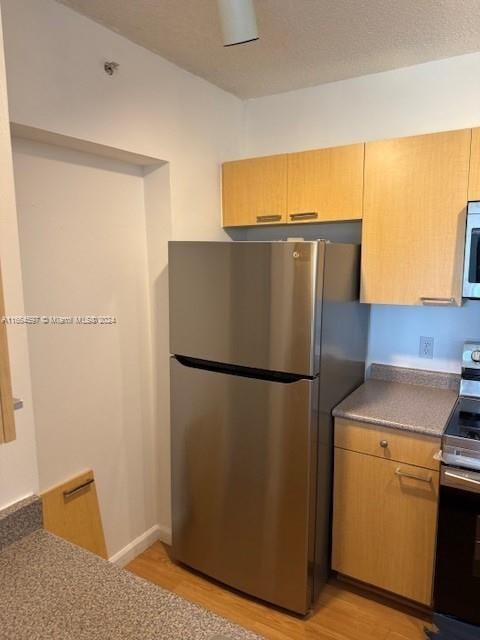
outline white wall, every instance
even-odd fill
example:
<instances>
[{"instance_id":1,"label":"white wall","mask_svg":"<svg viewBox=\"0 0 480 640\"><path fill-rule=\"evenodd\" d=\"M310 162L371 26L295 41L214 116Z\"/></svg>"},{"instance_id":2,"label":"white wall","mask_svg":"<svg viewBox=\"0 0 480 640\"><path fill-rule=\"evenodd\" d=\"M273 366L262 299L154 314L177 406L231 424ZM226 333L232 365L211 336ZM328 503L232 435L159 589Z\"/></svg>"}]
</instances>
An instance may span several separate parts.
<instances>
[{"instance_id":1,"label":"white wall","mask_svg":"<svg viewBox=\"0 0 480 640\"><path fill-rule=\"evenodd\" d=\"M373 306L370 327L368 361L392 364L400 366L452 372L459 373L461 366L461 357L464 340L480 340L480 301L469 301L461 308L407 307L383 305ZM420 336L434 336L434 359L419 358L419 344Z\"/></svg>"},{"instance_id":2,"label":"white wall","mask_svg":"<svg viewBox=\"0 0 480 640\"><path fill-rule=\"evenodd\" d=\"M251 156L345 144L362 141L475 126L480 125L480 52L440 61L282 94L247 101L245 156ZM373 361L449 371L459 371L462 342L468 338L480 338L480 302L472 302L459 309L433 309L375 306L372 310L369 347L369 361ZM434 359L419 359L418 354L420 336L433 336L435 340ZM320 225L317 233L322 234Z\"/></svg>"},{"instance_id":3,"label":"white wall","mask_svg":"<svg viewBox=\"0 0 480 640\"><path fill-rule=\"evenodd\" d=\"M175 237L206 238L224 237L220 227L220 177L218 166L223 159L239 155L244 105L239 99L180 69L167 61L52 0L2 0L4 20L10 114L12 121L166 160L171 163L172 232ZM102 67L105 60L116 60L121 66L113 78L106 75Z\"/></svg>"},{"instance_id":4,"label":"white wall","mask_svg":"<svg viewBox=\"0 0 480 640\"><path fill-rule=\"evenodd\" d=\"M7 330L13 389L14 394L24 400L25 408L16 412L16 426L17 440L0 446L0 509L38 490L38 480L31 392L30 374L26 326L8 325ZM0 19L0 207L0 253L6 311L7 315L22 315L24 311L23 291L16 212L7 106L5 89L5 70L3 52L2 28Z\"/></svg>"},{"instance_id":5,"label":"white wall","mask_svg":"<svg viewBox=\"0 0 480 640\"><path fill-rule=\"evenodd\" d=\"M26 312L30 315L61 316L111 315L118 319L114 325L33 325L28 329L40 483L43 490L89 467L95 471L108 548L111 555L159 523L157 484L158 433L152 413L150 310L145 217L143 168L87 154L21 140L14 140L13 151Z\"/></svg>"},{"instance_id":6,"label":"white wall","mask_svg":"<svg viewBox=\"0 0 480 640\"><path fill-rule=\"evenodd\" d=\"M152 53L51 0L1 0L4 15L8 84L11 121L165 160L168 164L157 172L146 172L143 182L145 223L150 231L147 247L148 280L151 326L137 327L139 334L148 331L156 358L151 366L153 433L140 415L140 389L135 386L135 398L127 384L116 398L124 407L117 409L124 433L113 437L109 447L102 446L100 459L96 441L85 436L75 458L59 459L60 447L50 447L63 419L66 425L84 415L83 398L75 398L72 389L65 389L53 421L47 422L57 388L50 386L48 403L35 393L35 409L39 411L39 441L41 489L90 464L97 474L109 550L113 554L151 523L150 514L157 513L160 529L170 529L169 440L168 331L166 241L170 239L217 239L226 237L220 226L220 162L241 153L244 104L237 98L180 69ZM42 196L42 186L24 172L29 166L50 165L54 158L35 158L31 148L28 154L17 155L17 170L22 200L22 215L36 215L29 194L30 186L40 189L36 195ZM131 466L144 469L133 490L124 493L119 475L107 487L107 472L117 473L116 459L126 464L126 457L132 457ZM133 350L122 352L123 341L118 334L117 359L108 396L109 411L119 390L126 360L133 357ZM97 429L112 435L114 414L91 415ZM39 210L58 219L51 228L60 229L60 211L46 198ZM47 357L46 344L32 350L37 374ZM96 221L87 211L84 228L78 230L82 238L95 231ZM120 62L119 72L111 78L103 72L104 60ZM90 408L99 408L100 394L86 378L84 388L95 394ZM143 427L135 434L125 429L138 419ZM137 301L128 310L122 305L122 315L130 319ZM63 365L55 355L55 377L59 376ZM155 196L168 190L168 198L155 203ZM33 237L29 237L24 252L33 251ZM45 182L51 186L50 200L55 192L50 173ZM64 285L65 302L74 303ZM32 301L41 302L30 285ZM76 161L75 171L88 170ZM71 163L64 163L63 172L71 171ZM93 203L82 193L83 203ZM144 382L138 369L137 383ZM113 487L123 490L113 495ZM92 348L85 342L86 354Z\"/></svg>"}]
</instances>

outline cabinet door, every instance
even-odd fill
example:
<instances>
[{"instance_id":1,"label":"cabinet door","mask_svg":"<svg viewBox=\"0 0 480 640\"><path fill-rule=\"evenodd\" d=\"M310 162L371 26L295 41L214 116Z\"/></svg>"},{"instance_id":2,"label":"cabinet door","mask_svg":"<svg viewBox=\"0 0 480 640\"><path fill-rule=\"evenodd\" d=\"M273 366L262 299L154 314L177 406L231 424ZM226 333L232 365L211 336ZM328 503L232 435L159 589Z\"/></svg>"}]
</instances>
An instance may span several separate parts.
<instances>
[{"instance_id":1,"label":"cabinet door","mask_svg":"<svg viewBox=\"0 0 480 640\"><path fill-rule=\"evenodd\" d=\"M463 254L470 151L471 130L457 131L367 143L365 159L365 187L362 241L362 274L361 301L372 303L415 305L424 304L461 304Z\"/></svg>"},{"instance_id":2,"label":"cabinet door","mask_svg":"<svg viewBox=\"0 0 480 640\"><path fill-rule=\"evenodd\" d=\"M362 210L364 155L364 143L352 145L301 152L288 155L288 222L294 223L303 222L349 220L362 219Z\"/></svg>"},{"instance_id":3,"label":"cabinet door","mask_svg":"<svg viewBox=\"0 0 480 640\"><path fill-rule=\"evenodd\" d=\"M48 531L96 554L107 559L107 553L93 472L89 470L43 493L42 497L44 528Z\"/></svg>"},{"instance_id":4,"label":"cabinet door","mask_svg":"<svg viewBox=\"0 0 480 640\"><path fill-rule=\"evenodd\" d=\"M265 224L285 223L286 219L287 189L287 155L283 155L255 158L230 162L223 164L223 227Z\"/></svg>"},{"instance_id":5,"label":"cabinet door","mask_svg":"<svg viewBox=\"0 0 480 640\"><path fill-rule=\"evenodd\" d=\"M480 128L476 128L472 130L470 166L470 170L468 194L468 200L480 200Z\"/></svg>"},{"instance_id":6,"label":"cabinet door","mask_svg":"<svg viewBox=\"0 0 480 640\"><path fill-rule=\"evenodd\" d=\"M436 528L439 472L338 448L335 449L333 540L332 564L334 569L348 576L426 605L431 604Z\"/></svg>"},{"instance_id":7,"label":"cabinet door","mask_svg":"<svg viewBox=\"0 0 480 640\"><path fill-rule=\"evenodd\" d=\"M7 222L16 222L15 197L10 130L8 111L8 99L6 87L4 52L2 22L0 17L0 195L0 223ZM13 409L13 402L6 325L2 320L5 314L1 270L0 271L0 443L8 442L15 439L15 429ZM2 233L6 227L0 224ZM2 477L2 481L8 481L8 477Z\"/></svg>"},{"instance_id":8,"label":"cabinet door","mask_svg":"<svg viewBox=\"0 0 480 640\"><path fill-rule=\"evenodd\" d=\"M6 325L2 320L5 314L1 274L0 270L0 443L8 442L15 439L15 429L13 407L13 399L11 383Z\"/></svg>"}]
</instances>

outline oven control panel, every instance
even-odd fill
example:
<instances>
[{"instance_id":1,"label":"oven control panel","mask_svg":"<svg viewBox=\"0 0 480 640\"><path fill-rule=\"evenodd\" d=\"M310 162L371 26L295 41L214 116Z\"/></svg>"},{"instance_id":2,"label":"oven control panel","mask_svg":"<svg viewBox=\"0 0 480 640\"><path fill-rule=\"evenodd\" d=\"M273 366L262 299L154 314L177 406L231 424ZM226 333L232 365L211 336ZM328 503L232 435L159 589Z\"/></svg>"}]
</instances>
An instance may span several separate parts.
<instances>
[{"instance_id":1,"label":"oven control panel","mask_svg":"<svg viewBox=\"0 0 480 640\"><path fill-rule=\"evenodd\" d=\"M462 370L460 391L460 395L475 398L480 398L480 342L469 341L464 343L464 346L462 360Z\"/></svg>"}]
</instances>

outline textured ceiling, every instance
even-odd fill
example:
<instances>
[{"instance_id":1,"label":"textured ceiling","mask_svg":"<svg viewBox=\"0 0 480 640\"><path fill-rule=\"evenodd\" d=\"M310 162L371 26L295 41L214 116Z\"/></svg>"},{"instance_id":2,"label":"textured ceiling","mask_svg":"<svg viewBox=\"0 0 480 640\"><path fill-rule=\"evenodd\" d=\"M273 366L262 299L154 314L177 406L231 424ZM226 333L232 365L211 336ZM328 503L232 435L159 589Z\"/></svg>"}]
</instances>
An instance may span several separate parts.
<instances>
[{"instance_id":1,"label":"textured ceiling","mask_svg":"<svg viewBox=\"0 0 480 640\"><path fill-rule=\"evenodd\" d=\"M256 42L223 49L215 0L58 0L197 75L243 98L266 95L411 65L480 50L480 0L255 0L260 40Z\"/></svg>"}]
</instances>

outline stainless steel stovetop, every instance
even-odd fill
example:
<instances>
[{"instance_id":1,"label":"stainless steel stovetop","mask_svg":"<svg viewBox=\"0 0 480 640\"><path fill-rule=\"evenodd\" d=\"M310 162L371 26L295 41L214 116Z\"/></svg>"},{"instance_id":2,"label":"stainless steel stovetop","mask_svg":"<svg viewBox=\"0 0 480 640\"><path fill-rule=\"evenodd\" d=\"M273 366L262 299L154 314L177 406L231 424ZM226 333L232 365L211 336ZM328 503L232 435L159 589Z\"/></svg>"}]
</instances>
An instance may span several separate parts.
<instances>
[{"instance_id":1,"label":"stainless steel stovetop","mask_svg":"<svg viewBox=\"0 0 480 640\"><path fill-rule=\"evenodd\" d=\"M442 461L448 465L476 470L480 470L480 343L466 342L464 346L460 395L452 413L442 440Z\"/></svg>"}]
</instances>

